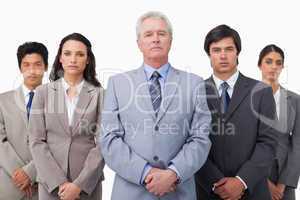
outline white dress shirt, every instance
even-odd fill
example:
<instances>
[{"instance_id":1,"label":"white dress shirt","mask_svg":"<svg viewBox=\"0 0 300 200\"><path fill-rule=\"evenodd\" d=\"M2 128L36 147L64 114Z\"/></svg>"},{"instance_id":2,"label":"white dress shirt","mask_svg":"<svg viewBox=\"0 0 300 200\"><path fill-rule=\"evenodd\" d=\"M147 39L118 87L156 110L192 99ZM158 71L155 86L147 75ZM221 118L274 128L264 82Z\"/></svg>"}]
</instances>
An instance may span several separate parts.
<instances>
[{"instance_id":1,"label":"white dress shirt","mask_svg":"<svg viewBox=\"0 0 300 200\"><path fill-rule=\"evenodd\" d=\"M32 91L35 93L35 89L33 90L29 90L25 85L26 84L22 84L22 89L25 101L25 106L27 106L29 99L29 93Z\"/></svg>"},{"instance_id":2,"label":"white dress shirt","mask_svg":"<svg viewBox=\"0 0 300 200\"><path fill-rule=\"evenodd\" d=\"M275 92L273 96L274 96L274 98L276 105L276 109L277 117L279 120L280 112L280 89L281 91L280 86L276 92Z\"/></svg>"},{"instance_id":3,"label":"white dress shirt","mask_svg":"<svg viewBox=\"0 0 300 200\"><path fill-rule=\"evenodd\" d=\"M218 90L219 95L221 98L222 90L221 84L226 81L229 86L227 90L227 92L230 98L232 97L234 86L237 80L239 75L239 71L236 71L230 78L226 80L222 80L217 77L214 75L213 74L213 79L215 83Z\"/></svg>"},{"instance_id":4,"label":"white dress shirt","mask_svg":"<svg viewBox=\"0 0 300 200\"><path fill-rule=\"evenodd\" d=\"M79 95L84 83L84 80L83 80L78 84L74 87L76 87L76 92L77 92L75 97L71 98L68 96L67 92L68 90L71 86L66 82L64 78L62 78L62 85L64 89L65 99L68 114L68 118L69 126L71 126L73 119L74 112L79 98Z\"/></svg>"}]
</instances>

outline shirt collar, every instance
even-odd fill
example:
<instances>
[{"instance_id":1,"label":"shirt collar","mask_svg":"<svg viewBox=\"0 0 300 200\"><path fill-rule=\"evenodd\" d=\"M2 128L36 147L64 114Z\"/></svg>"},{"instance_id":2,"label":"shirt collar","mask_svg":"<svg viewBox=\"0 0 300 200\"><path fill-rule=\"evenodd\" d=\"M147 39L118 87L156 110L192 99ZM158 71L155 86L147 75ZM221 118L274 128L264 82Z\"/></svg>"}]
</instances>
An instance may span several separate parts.
<instances>
[{"instance_id":1,"label":"shirt collar","mask_svg":"<svg viewBox=\"0 0 300 200\"><path fill-rule=\"evenodd\" d=\"M220 89L221 84L225 81L226 81L229 86L230 89L233 89L236 82L239 76L239 71L236 71L229 79L225 80L222 80L218 78L218 77L213 74L213 79L215 83L218 90Z\"/></svg>"},{"instance_id":2,"label":"shirt collar","mask_svg":"<svg viewBox=\"0 0 300 200\"><path fill-rule=\"evenodd\" d=\"M149 81L154 71L160 72L159 73L163 79L164 80L166 80L167 75L170 67L170 65L171 64L167 63L163 65L159 68L157 69L151 66L144 63L144 70L146 74L147 80Z\"/></svg>"},{"instance_id":3,"label":"shirt collar","mask_svg":"<svg viewBox=\"0 0 300 200\"><path fill-rule=\"evenodd\" d=\"M28 93L32 91L35 92L35 88L34 90L29 90L25 84L23 82L22 87L23 94L25 98L26 100L26 97L30 94Z\"/></svg>"},{"instance_id":4,"label":"shirt collar","mask_svg":"<svg viewBox=\"0 0 300 200\"><path fill-rule=\"evenodd\" d=\"M281 88L279 87L276 92L275 92L273 96L274 96L275 101L278 102L280 99L280 94L281 90L280 92Z\"/></svg>"},{"instance_id":5,"label":"shirt collar","mask_svg":"<svg viewBox=\"0 0 300 200\"><path fill-rule=\"evenodd\" d=\"M70 87L70 86L63 77L62 79L62 83L65 93ZM82 88L84 83L84 78L80 83L76 85L77 94L79 94Z\"/></svg>"}]
</instances>

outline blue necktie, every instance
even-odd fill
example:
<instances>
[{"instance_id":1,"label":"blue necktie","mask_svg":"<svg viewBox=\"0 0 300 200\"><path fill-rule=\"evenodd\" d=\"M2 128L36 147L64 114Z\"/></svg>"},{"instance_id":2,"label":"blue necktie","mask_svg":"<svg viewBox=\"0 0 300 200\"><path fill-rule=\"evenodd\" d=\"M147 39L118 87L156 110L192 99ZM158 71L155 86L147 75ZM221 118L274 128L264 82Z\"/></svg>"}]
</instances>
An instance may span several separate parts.
<instances>
[{"instance_id":1,"label":"blue necktie","mask_svg":"<svg viewBox=\"0 0 300 200\"><path fill-rule=\"evenodd\" d=\"M28 102L26 106L27 113L27 117L29 120L30 111L31 107L34 94L33 90L32 92L31 90L29 93L29 98Z\"/></svg>"},{"instance_id":2,"label":"blue necktie","mask_svg":"<svg viewBox=\"0 0 300 200\"><path fill-rule=\"evenodd\" d=\"M221 110L222 114L225 114L228 108L230 101L230 97L227 91L229 87L228 83L224 81L221 85L222 92L221 97Z\"/></svg>"},{"instance_id":3,"label":"blue necktie","mask_svg":"<svg viewBox=\"0 0 300 200\"><path fill-rule=\"evenodd\" d=\"M155 112L156 118L160 107L162 99L161 92L161 87L159 81L159 79L161 75L156 71L154 71L150 79L150 83L149 90L152 102L153 108Z\"/></svg>"}]
</instances>

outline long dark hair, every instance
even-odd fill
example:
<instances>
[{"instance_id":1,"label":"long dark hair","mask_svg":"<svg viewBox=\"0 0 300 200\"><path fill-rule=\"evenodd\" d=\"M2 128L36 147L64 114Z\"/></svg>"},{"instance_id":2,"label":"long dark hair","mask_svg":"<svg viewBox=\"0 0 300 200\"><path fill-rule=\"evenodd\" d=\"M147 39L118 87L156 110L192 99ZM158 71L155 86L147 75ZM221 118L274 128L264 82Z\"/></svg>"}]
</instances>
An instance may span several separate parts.
<instances>
[{"instance_id":1,"label":"long dark hair","mask_svg":"<svg viewBox=\"0 0 300 200\"><path fill-rule=\"evenodd\" d=\"M100 87L101 85L96 76L96 66L95 57L92 51L92 46L90 42L86 37L79 33L73 33L68 35L61 40L57 54L55 58L51 72L49 78L51 82L54 81L58 80L59 78L63 77L64 73L62 65L60 62L60 57L62 52L62 48L65 42L70 41L68 40L73 40L81 42L86 45L87 51L88 63L83 73L83 76L85 80L86 81L93 85L97 87Z\"/></svg>"}]
</instances>

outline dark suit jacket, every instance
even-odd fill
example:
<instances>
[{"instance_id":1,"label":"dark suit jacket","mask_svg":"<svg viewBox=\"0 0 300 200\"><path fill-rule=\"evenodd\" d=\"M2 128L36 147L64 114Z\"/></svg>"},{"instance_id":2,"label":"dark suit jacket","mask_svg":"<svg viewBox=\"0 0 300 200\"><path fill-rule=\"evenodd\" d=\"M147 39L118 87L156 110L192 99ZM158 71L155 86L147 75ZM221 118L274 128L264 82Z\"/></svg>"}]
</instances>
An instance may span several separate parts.
<instances>
[{"instance_id":1,"label":"dark suit jacket","mask_svg":"<svg viewBox=\"0 0 300 200\"><path fill-rule=\"evenodd\" d=\"M300 152L300 96L292 92L281 87L280 94L280 108L279 120L276 126L276 130L279 131L279 140L276 153L276 157L274 161L271 173L270 178L274 183L282 183L289 187L290 197L286 194L284 199L295 199L295 193L294 188L297 188L299 176L300 168L300 161L299 163Z\"/></svg>"},{"instance_id":2,"label":"dark suit jacket","mask_svg":"<svg viewBox=\"0 0 300 200\"><path fill-rule=\"evenodd\" d=\"M275 155L275 147L277 143L277 134L272 127L276 119L275 103L271 88L260 82L244 76L240 73L234 89L228 109L225 115L222 115L220 111L220 102L218 92L212 77L206 80L206 87L208 106L212 113L212 124L210 138L212 142L212 146L207 160L203 167L196 173L196 183L198 200L203 200L220 199L212 191L213 184L224 177L232 177L239 176L246 184L248 188L243 199L264 200L271 200L270 194L268 189L267 178L271 165Z\"/></svg>"}]
</instances>

